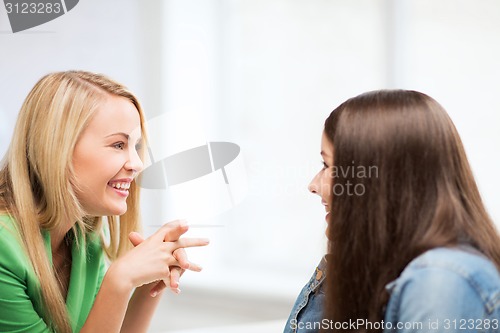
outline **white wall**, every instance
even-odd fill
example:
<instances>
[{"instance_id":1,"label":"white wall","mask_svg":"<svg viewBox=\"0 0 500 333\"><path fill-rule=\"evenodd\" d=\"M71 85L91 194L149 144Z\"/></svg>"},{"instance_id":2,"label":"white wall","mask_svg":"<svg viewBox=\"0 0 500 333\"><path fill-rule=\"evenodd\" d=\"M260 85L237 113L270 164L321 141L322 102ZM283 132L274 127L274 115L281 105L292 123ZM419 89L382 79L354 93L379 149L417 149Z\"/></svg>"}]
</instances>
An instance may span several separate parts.
<instances>
[{"instance_id":1,"label":"white wall","mask_svg":"<svg viewBox=\"0 0 500 333\"><path fill-rule=\"evenodd\" d=\"M0 155L3 155L10 139L16 116L24 99L35 83L44 75L53 71L81 69L104 73L126 84L141 97L147 94L146 89L151 78L145 76L143 59L146 54L155 54L144 50L146 43L147 25L141 19L141 7L137 1L124 1L112 0L104 1L88 0L79 2L75 8L66 14L43 25L15 34L11 32L4 5L0 6L0 120L2 124L0 136ZM148 100L143 99L146 105Z\"/></svg>"}]
</instances>

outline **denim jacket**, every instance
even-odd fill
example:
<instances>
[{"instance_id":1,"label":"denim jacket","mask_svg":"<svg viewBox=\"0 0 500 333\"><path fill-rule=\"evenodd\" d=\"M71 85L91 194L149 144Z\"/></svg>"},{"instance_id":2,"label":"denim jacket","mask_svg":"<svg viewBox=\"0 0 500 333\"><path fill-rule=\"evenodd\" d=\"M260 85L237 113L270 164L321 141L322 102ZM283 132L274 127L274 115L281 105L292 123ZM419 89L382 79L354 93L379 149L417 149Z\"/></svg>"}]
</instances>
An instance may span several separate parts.
<instances>
[{"instance_id":1,"label":"denim jacket","mask_svg":"<svg viewBox=\"0 0 500 333\"><path fill-rule=\"evenodd\" d=\"M384 320L379 323L365 323L364 327L382 328L385 333L393 332L400 333L418 332L433 333L464 333L469 332L500 333L500 275L493 263L469 245L455 248L438 248L427 251L410 262L397 279L387 284L386 288L390 294L389 302L386 307ZM314 327L314 323L322 323L326 261L324 258L308 283L302 290L287 321L284 333L319 333L319 327Z\"/></svg>"},{"instance_id":2,"label":"denim jacket","mask_svg":"<svg viewBox=\"0 0 500 333\"><path fill-rule=\"evenodd\" d=\"M493 263L473 248L468 246L453 248L438 248L430 250L416 258L408 265L397 279L385 286L391 295L385 311L384 332L396 332L400 333L417 332L500 332L500 275Z\"/></svg>"},{"instance_id":3,"label":"denim jacket","mask_svg":"<svg viewBox=\"0 0 500 333\"><path fill-rule=\"evenodd\" d=\"M309 333L318 332L318 329L313 327L314 323L321 323L323 312L323 305L325 296L324 289L324 282L326 274L326 258L323 257L309 281L304 287L300 293L293 307L285 326L284 333Z\"/></svg>"}]
</instances>

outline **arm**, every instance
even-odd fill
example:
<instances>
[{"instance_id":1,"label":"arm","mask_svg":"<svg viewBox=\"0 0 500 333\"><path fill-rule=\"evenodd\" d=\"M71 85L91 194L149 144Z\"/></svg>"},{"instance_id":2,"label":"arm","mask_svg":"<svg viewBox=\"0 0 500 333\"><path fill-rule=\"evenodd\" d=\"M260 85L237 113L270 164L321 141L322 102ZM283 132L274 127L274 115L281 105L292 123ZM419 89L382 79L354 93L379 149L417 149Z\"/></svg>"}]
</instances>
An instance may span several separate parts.
<instances>
[{"instance_id":1,"label":"arm","mask_svg":"<svg viewBox=\"0 0 500 333\"><path fill-rule=\"evenodd\" d=\"M156 308L160 300L160 297L151 297L150 291L158 282L149 283L134 289L131 284L124 283L123 275L117 267L112 265L106 274L87 320L80 333L91 332L146 332ZM132 291L134 291L131 298Z\"/></svg>"},{"instance_id":2,"label":"arm","mask_svg":"<svg viewBox=\"0 0 500 333\"><path fill-rule=\"evenodd\" d=\"M151 289L156 283L151 283L138 288L134 292L129 302L123 323L120 333L137 332L146 332L150 324L151 320L161 298L160 296L155 297L151 297L150 292Z\"/></svg>"},{"instance_id":3,"label":"arm","mask_svg":"<svg viewBox=\"0 0 500 333\"><path fill-rule=\"evenodd\" d=\"M159 281L145 285L136 289L129 302L126 314L123 323L121 333L132 332L130 333L145 332L149 326L152 317L161 297L162 290L167 287L163 281ZM181 267L170 267L170 288L175 293L179 293L179 280L184 271ZM196 271L201 271L201 267L189 263L185 254L184 249L175 250L173 254L182 266L188 269ZM134 233L130 235L130 239L133 245L137 246L144 241L141 235Z\"/></svg>"},{"instance_id":4,"label":"arm","mask_svg":"<svg viewBox=\"0 0 500 333\"><path fill-rule=\"evenodd\" d=\"M39 333L52 333L52 331L46 324L42 317L43 305L32 298L40 293L38 292L36 275L30 273L30 264L19 243L15 231L10 226L10 220L4 216L0 215L0 332Z\"/></svg>"},{"instance_id":5,"label":"arm","mask_svg":"<svg viewBox=\"0 0 500 333\"><path fill-rule=\"evenodd\" d=\"M7 332L30 333L53 333L35 310L31 299L28 294L28 289L24 279L2 261L0 265L0 332ZM5 256L5 251L1 256Z\"/></svg>"},{"instance_id":6,"label":"arm","mask_svg":"<svg viewBox=\"0 0 500 333\"><path fill-rule=\"evenodd\" d=\"M120 279L120 275L116 268L111 265L104 278L91 310L80 333L93 332L119 332L126 311L129 298L134 286L124 279Z\"/></svg>"},{"instance_id":7,"label":"arm","mask_svg":"<svg viewBox=\"0 0 500 333\"><path fill-rule=\"evenodd\" d=\"M145 332L159 299L154 299L148 294L151 288L150 284L161 280L170 285L170 273L169 266L181 266L173 254L178 248L207 245L209 241L202 239L179 239L179 237L188 230L187 226L173 223L169 223L160 228L156 233L115 261L108 269L89 315L81 331L83 333L100 331L105 332L120 332L123 325L123 331L127 331L133 322L134 332ZM135 288L138 288L131 299L130 295ZM172 242L172 238L180 240Z\"/></svg>"}]
</instances>

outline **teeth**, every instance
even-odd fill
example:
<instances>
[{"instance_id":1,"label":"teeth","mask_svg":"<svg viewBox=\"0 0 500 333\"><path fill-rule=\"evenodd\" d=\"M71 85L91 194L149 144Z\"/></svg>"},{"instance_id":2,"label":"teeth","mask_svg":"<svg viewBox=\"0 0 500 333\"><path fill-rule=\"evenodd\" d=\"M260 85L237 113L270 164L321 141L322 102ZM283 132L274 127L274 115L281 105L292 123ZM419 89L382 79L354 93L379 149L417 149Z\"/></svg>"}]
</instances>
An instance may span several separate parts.
<instances>
[{"instance_id":1,"label":"teeth","mask_svg":"<svg viewBox=\"0 0 500 333\"><path fill-rule=\"evenodd\" d=\"M130 187L130 183L111 183L110 185L115 188L117 189L128 190Z\"/></svg>"}]
</instances>

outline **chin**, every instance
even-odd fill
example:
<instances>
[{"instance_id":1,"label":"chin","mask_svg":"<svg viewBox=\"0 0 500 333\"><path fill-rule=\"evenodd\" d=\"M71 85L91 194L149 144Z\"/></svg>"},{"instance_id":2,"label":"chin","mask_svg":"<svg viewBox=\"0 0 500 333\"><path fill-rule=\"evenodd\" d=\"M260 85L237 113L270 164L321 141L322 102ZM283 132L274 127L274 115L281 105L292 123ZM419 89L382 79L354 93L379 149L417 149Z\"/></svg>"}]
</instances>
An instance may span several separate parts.
<instances>
[{"instance_id":1,"label":"chin","mask_svg":"<svg viewBox=\"0 0 500 333\"><path fill-rule=\"evenodd\" d=\"M127 211L127 207L123 208L121 208L113 210L113 213L109 215L118 215L120 216L126 213Z\"/></svg>"},{"instance_id":2,"label":"chin","mask_svg":"<svg viewBox=\"0 0 500 333\"><path fill-rule=\"evenodd\" d=\"M120 205L109 207L104 207L103 212L102 216L119 216L125 214L127 211L127 206L126 204L124 205Z\"/></svg>"}]
</instances>

